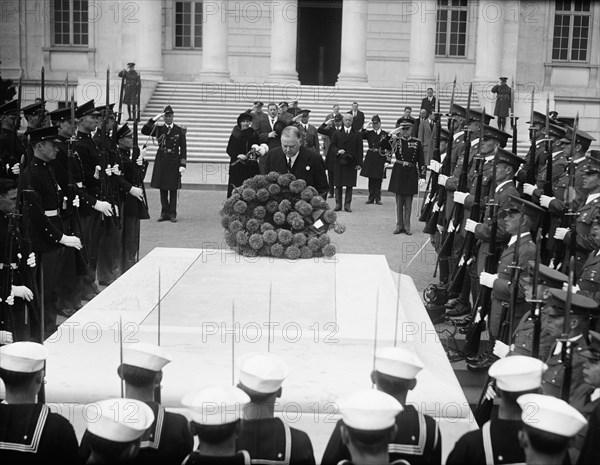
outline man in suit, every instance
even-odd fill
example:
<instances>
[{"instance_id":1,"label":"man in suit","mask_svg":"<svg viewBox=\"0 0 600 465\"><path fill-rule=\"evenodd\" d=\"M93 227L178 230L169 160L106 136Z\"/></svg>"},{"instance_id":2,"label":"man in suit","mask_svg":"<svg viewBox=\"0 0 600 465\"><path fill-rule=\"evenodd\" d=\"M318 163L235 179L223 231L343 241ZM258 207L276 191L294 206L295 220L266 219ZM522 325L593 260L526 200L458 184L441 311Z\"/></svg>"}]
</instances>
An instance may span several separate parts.
<instances>
[{"instance_id":1,"label":"man in suit","mask_svg":"<svg viewBox=\"0 0 600 465\"><path fill-rule=\"evenodd\" d=\"M279 103L278 108L277 115L279 120L285 123L286 125L290 123L293 117L288 111L289 106L287 102L283 101Z\"/></svg>"},{"instance_id":2,"label":"man in suit","mask_svg":"<svg viewBox=\"0 0 600 465\"><path fill-rule=\"evenodd\" d=\"M364 113L358 109L360 105L355 101L352 105L352 109L347 113L352 115L353 117L352 129L357 133L361 132L365 120Z\"/></svg>"},{"instance_id":3,"label":"man in suit","mask_svg":"<svg viewBox=\"0 0 600 465\"><path fill-rule=\"evenodd\" d=\"M177 215L177 190L181 188L181 177L186 168L186 132L184 128L173 123L174 112L171 106L167 105L163 112L150 119L142 128L142 134L155 137L159 145L156 155L152 174L151 187L160 189L161 207L161 213L158 221L164 221L169 220L175 224ZM155 123L163 116L165 125L156 126Z\"/></svg>"},{"instance_id":4,"label":"man in suit","mask_svg":"<svg viewBox=\"0 0 600 465\"><path fill-rule=\"evenodd\" d=\"M312 150L318 154L320 154L320 144L317 129L313 125L309 124L309 115L311 110L307 109L302 109L297 116L293 119L295 125L299 130L301 137L301 144L302 146Z\"/></svg>"},{"instance_id":5,"label":"man in suit","mask_svg":"<svg viewBox=\"0 0 600 465\"><path fill-rule=\"evenodd\" d=\"M269 102L268 107L267 118L261 118L258 127L259 143L266 143L269 147L269 149L273 149L279 145L279 137L275 129L275 125L280 119L277 105L273 102Z\"/></svg>"},{"instance_id":6,"label":"man in suit","mask_svg":"<svg viewBox=\"0 0 600 465\"><path fill-rule=\"evenodd\" d=\"M322 157L310 149L301 146L301 136L298 128L294 126L289 126L283 129L281 136L281 147L269 151L264 157L264 161L260 164L261 174L267 174L273 171L280 173L291 173L298 179L302 179L306 181L307 185L312 186L325 198L328 190L328 184L325 172L325 164Z\"/></svg>"},{"instance_id":7,"label":"man in suit","mask_svg":"<svg viewBox=\"0 0 600 465\"><path fill-rule=\"evenodd\" d=\"M422 108L419 112L419 117L415 122L413 125L413 137L419 138L418 137L420 125L426 121L427 117L427 111L423 109Z\"/></svg>"},{"instance_id":8,"label":"man in suit","mask_svg":"<svg viewBox=\"0 0 600 465\"><path fill-rule=\"evenodd\" d=\"M329 197L334 197L334 177L335 163L337 154L333 152L331 144L331 138L334 132L343 130L343 116L338 113L333 117L325 121L317 130L319 134L323 135L324 141L324 145L325 161L327 170L329 186Z\"/></svg>"},{"instance_id":9,"label":"man in suit","mask_svg":"<svg viewBox=\"0 0 600 465\"><path fill-rule=\"evenodd\" d=\"M417 138L422 142L425 159L425 163L428 165L432 158L434 147L432 136L434 129L434 113L429 113L420 123L419 125ZM421 113L425 112L425 109L421 109Z\"/></svg>"},{"instance_id":10,"label":"man in suit","mask_svg":"<svg viewBox=\"0 0 600 465\"><path fill-rule=\"evenodd\" d=\"M428 88L427 91L427 95L422 101L421 106L420 108L426 110L428 115L429 115L435 112L436 102L436 98L434 94L433 88Z\"/></svg>"},{"instance_id":11,"label":"man in suit","mask_svg":"<svg viewBox=\"0 0 600 465\"><path fill-rule=\"evenodd\" d=\"M497 94L497 98L494 113L494 115L498 117L498 128L505 131L506 119L509 113L512 103L511 95L512 91L510 87L507 84L507 77L499 77L500 83L492 88L490 92Z\"/></svg>"},{"instance_id":12,"label":"man in suit","mask_svg":"<svg viewBox=\"0 0 600 465\"><path fill-rule=\"evenodd\" d=\"M346 191L344 203L344 210L351 213L352 192L357 180L357 171L361 169L363 164L363 145L361 132L354 132L354 128L353 117L350 113L343 116L343 130L334 132L331 138L331 149L336 155L334 171L334 179L336 206L334 210L339 212L342 208L342 191L345 186Z\"/></svg>"}]
</instances>

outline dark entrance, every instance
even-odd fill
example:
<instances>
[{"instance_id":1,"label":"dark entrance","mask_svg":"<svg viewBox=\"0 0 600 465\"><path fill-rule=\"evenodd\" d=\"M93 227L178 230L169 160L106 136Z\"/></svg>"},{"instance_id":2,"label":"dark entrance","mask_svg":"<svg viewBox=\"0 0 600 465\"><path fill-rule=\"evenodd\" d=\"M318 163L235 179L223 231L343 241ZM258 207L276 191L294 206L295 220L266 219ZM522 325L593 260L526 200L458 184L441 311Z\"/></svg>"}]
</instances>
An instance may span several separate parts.
<instances>
[{"instance_id":1,"label":"dark entrance","mask_svg":"<svg viewBox=\"0 0 600 465\"><path fill-rule=\"evenodd\" d=\"M297 62L297 68L301 85L318 85L331 86L335 85L340 69L342 16L342 0L298 0Z\"/></svg>"}]
</instances>

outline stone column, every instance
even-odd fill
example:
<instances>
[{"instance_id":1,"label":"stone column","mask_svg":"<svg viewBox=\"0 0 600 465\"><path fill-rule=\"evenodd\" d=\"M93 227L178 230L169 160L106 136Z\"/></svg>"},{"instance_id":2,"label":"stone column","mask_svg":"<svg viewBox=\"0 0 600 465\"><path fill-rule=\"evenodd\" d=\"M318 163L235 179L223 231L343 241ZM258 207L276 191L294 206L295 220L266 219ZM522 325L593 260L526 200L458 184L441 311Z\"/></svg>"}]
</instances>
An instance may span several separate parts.
<instances>
[{"instance_id":1,"label":"stone column","mask_svg":"<svg viewBox=\"0 0 600 465\"><path fill-rule=\"evenodd\" d=\"M423 82L430 83L436 80L434 74L435 46L437 17L437 0L424 0L413 5L418 5L412 12L410 20L410 48L408 81Z\"/></svg>"},{"instance_id":2,"label":"stone column","mask_svg":"<svg viewBox=\"0 0 600 465\"><path fill-rule=\"evenodd\" d=\"M475 82L496 82L502 74L502 58L504 19L503 2L489 1L480 1L478 11L477 25L476 48Z\"/></svg>"},{"instance_id":3,"label":"stone column","mask_svg":"<svg viewBox=\"0 0 600 465\"><path fill-rule=\"evenodd\" d=\"M368 85L368 78L366 72L366 52L367 34L368 0L353 0L343 2L342 25L341 65L337 83L338 85L359 86L364 86Z\"/></svg>"},{"instance_id":4,"label":"stone column","mask_svg":"<svg viewBox=\"0 0 600 465\"><path fill-rule=\"evenodd\" d=\"M136 68L141 74L143 79L156 80L162 80L163 76L162 49L162 2L158 2L151 0L139 0L137 3L138 7L137 14L138 24L137 45L136 56L128 56L125 62L132 61L136 63Z\"/></svg>"},{"instance_id":5,"label":"stone column","mask_svg":"<svg viewBox=\"0 0 600 465\"><path fill-rule=\"evenodd\" d=\"M223 1L221 2L203 2L203 29L202 38L203 42L202 47L202 69L200 76L200 81L223 82L231 82L228 66L228 21L227 2Z\"/></svg>"},{"instance_id":6,"label":"stone column","mask_svg":"<svg viewBox=\"0 0 600 465\"><path fill-rule=\"evenodd\" d=\"M283 2L275 0L269 6L271 10L271 52L270 69L267 78L267 82L274 83L299 83L296 66L297 48L297 34L298 4L297 0L287 0Z\"/></svg>"}]
</instances>

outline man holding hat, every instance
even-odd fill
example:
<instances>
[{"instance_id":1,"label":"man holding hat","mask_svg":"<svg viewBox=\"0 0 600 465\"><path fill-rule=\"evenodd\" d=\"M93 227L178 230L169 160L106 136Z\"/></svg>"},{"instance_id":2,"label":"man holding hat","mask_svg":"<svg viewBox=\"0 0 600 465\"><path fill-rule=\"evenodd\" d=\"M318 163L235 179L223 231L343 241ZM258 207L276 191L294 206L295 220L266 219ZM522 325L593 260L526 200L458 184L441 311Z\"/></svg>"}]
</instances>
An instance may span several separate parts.
<instances>
[{"instance_id":1,"label":"man holding hat","mask_svg":"<svg viewBox=\"0 0 600 465\"><path fill-rule=\"evenodd\" d=\"M15 464L19 463L38 464L60 463L65 464L78 464L78 441L73 427L66 418L59 414L51 412L47 405L36 402L36 398L44 382L47 351L42 344L30 342L17 342L0 347L0 378L4 383L6 391L5 398L0 404L0 462L4 464Z\"/></svg>"},{"instance_id":2,"label":"man holding hat","mask_svg":"<svg viewBox=\"0 0 600 465\"><path fill-rule=\"evenodd\" d=\"M296 117L293 118L295 126L299 129L301 136L301 145L311 150L320 155L320 144L317 129L313 125L309 124L309 115L312 110L306 109L301 109Z\"/></svg>"},{"instance_id":3,"label":"man holding hat","mask_svg":"<svg viewBox=\"0 0 600 465\"><path fill-rule=\"evenodd\" d=\"M86 412L96 412L96 415L89 414L87 428L84 433L85 443L89 450L83 448L81 455L87 465L104 464L130 464L138 456L141 439L155 419L152 409L145 403L138 400L126 398L113 398L100 401L87 406ZM83 454L89 451L89 455Z\"/></svg>"},{"instance_id":4,"label":"man holding hat","mask_svg":"<svg viewBox=\"0 0 600 465\"><path fill-rule=\"evenodd\" d=\"M506 117L509 116L509 111L512 105L511 92L512 94L511 88L507 84L507 77L499 77L499 84L495 85L491 90L492 93L497 94L497 97L494 111L494 115L498 117L498 129L504 131L506 124Z\"/></svg>"},{"instance_id":5,"label":"man holding hat","mask_svg":"<svg viewBox=\"0 0 600 465\"><path fill-rule=\"evenodd\" d=\"M403 409L402 405L391 396L380 391L366 390L356 392L339 401L339 406L342 417L342 423L340 427L341 440L349 451L352 461L342 460L338 464L359 465L379 465L393 463L408 463L402 460L390 463L388 453L388 443L396 432L397 428L395 421L397 416Z\"/></svg>"},{"instance_id":6,"label":"man holding hat","mask_svg":"<svg viewBox=\"0 0 600 465\"><path fill-rule=\"evenodd\" d=\"M131 62L127 64L127 68L119 72L118 76L123 79L122 84L124 83L123 103L127 104L128 116L128 122L133 120L138 116L137 111L138 95L141 89L141 82L140 77L135 69L135 63Z\"/></svg>"},{"instance_id":7,"label":"man holding hat","mask_svg":"<svg viewBox=\"0 0 600 465\"><path fill-rule=\"evenodd\" d=\"M525 460L528 465L546 464L550 465L557 464L572 463L568 457L568 449L574 436L587 425L587 421L578 411L562 400L549 396L533 393L524 395L518 398L518 402L522 409L522 421L523 425L518 435L519 443L525 455Z\"/></svg>"},{"instance_id":8,"label":"man holding hat","mask_svg":"<svg viewBox=\"0 0 600 465\"><path fill-rule=\"evenodd\" d=\"M337 154L333 149L335 148L331 144L331 139L334 132L343 130L343 117L339 112L329 118L327 118L316 131L324 137L324 143L325 161L327 172L329 189L328 194L330 198L334 198L334 173ZM336 106L334 104L334 112Z\"/></svg>"},{"instance_id":9,"label":"man holding hat","mask_svg":"<svg viewBox=\"0 0 600 465\"><path fill-rule=\"evenodd\" d=\"M509 464L520 463L524 462L524 452L519 446L519 432L521 428L521 420L522 408L516 400L525 394L539 392L543 373L547 370L547 366L536 358L516 355L496 361L489 369L489 376L497 381L495 389L499 404L498 417L487 421L481 428L467 433L458 440L446 461L446 465L461 464L495 464L505 463Z\"/></svg>"},{"instance_id":10,"label":"man holding hat","mask_svg":"<svg viewBox=\"0 0 600 465\"><path fill-rule=\"evenodd\" d=\"M248 395L239 388L228 386L206 386L196 392L190 393L183 398L182 403L189 411L191 418L190 426L193 433L199 438L198 448L189 454L181 464L185 465L208 464L223 464L242 465L251 463L250 456L246 450L239 450L235 447L240 427L240 422L244 409L250 401Z\"/></svg>"},{"instance_id":11,"label":"man holding hat","mask_svg":"<svg viewBox=\"0 0 600 465\"><path fill-rule=\"evenodd\" d=\"M381 206L381 189L382 179L386 177L385 165L387 161L387 157L380 152L380 144L381 140L387 137L388 133L381 129L381 120L379 115L374 115L369 123L366 123L362 130L362 136L363 140L367 140L368 148L360 175L369 179L368 185L369 193L369 197L365 204L371 204L376 203ZM368 129L370 125L372 129Z\"/></svg>"},{"instance_id":12,"label":"man holding hat","mask_svg":"<svg viewBox=\"0 0 600 465\"><path fill-rule=\"evenodd\" d=\"M187 155L186 147L186 129L173 123L174 110L168 104L161 113L149 119L142 129L142 134L155 137L159 145L156 155L152 175L151 186L160 190L161 208L161 213L158 221L166 221L177 222L177 190L181 188L181 176L185 172ZM164 125L154 125L162 117L164 117Z\"/></svg>"},{"instance_id":13,"label":"man holding hat","mask_svg":"<svg viewBox=\"0 0 600 465\"><path fill-rule=\"evenodd\" d=\"M398 128L390 133L393 138L399 132L400 134L398 138L394 154L395 160L389 182L388 191L395 194L396 208L396 227L392 234L404 233L411 236L411 219L413 198L418 192L426 177L423 148L421 143L416 137L412 137L412 118L400 118ZM392 150L390 140L383 140L382 145L385 150Z\"/></svg>"},{"instance_id":14,"label":"man holding hat","mask_svg":"<svg viewBox=\"0 0 600 465\"><path fill-rule=\"evenodd\" d=\"M551 349L550 355L546 362L549 368L544 377L542 387L544 393L556 397L561 396L564 373L562 354L563 345L562 336L566 337L571 355L571 384L569 390L569 399L573 396L574 391L583 383L583 366L587 359L584 355L589 349L591 344L595 339L595 333L590 331L591 320L599 315L598 303L589 298L579 294L572 294L567 332L563 335L566 310L567 291L551 289L542 313L542 325L549 330L551 335L555 338L556 342Z\"/></svg>"},{"instance_id":15,"label":"man holding hat","mask_svg":"<svg viewBox=\"0 0 600 465\"><path fill-rule=\"evenodd\" d=\"M424 365L416 355L409 351L400 347L385 347L377 350L375 358L375 369L371 374L371 379L378 391L387 394L400 403L402 410L395 417L396 430L388 442L389 461L404 460L412 465L441 464L441 437L439 428L434 418L418 412L414 406L406 402L408 392L414 389L417 383L416 375L423 369ZM339 420L329 440L320 465L337 465L341 459L350 459L350 452L342 441L341 430L344 420Z\"/></svg>"},{"instance_id":16,"label":"man holding hat","mask_svg":"<svg viewBox=\"0 0 600 465\"><path fill-rule=\"evenodd\" d=\"M246 407L237 442L237 449L248 451L253 460L263 461L260 463L275 463L279 461L292 465L315 465L312 443L306 433L291 427L279 418L274 417L276 399L281 397L283 381L287 378L289 371L285 363L277 356L271 353L254 353L243 356L239 362L239 382L238 387L250 397L250 402Z\"/></svg>"}]
</instances>

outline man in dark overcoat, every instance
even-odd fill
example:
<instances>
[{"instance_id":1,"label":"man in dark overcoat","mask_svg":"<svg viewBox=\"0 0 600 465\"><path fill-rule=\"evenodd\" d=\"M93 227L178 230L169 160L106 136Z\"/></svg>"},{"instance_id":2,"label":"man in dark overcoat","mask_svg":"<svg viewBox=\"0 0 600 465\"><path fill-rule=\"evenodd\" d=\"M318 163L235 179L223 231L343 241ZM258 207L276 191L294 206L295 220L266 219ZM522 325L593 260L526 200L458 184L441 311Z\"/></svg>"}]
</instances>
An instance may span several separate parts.
<instances>
[{"instance_id":1,"label":"man in dark overcoat","mask_svg":"<svg viewBox=\"0 0 600 465\"><path fill-rule=\"evenodd\" d=\"M369 189L369 197L365 204L374 204L381 205L381 189L382 179L386 177L385 169L385 165L387 158L384 153L383 156L379 150L381 140L389 134L381 129L381 120L379 115L374 115L362 132L362 138L368 142L368 149L360 175L369 179L368 187ZM372 129L367 128L372 125Z\"/></svg>"},{"instance_id":2,"label":"man in dark overcoat","mask_svg":"<svg viewBox=\"0 0 600 465\"><path fill-rule=\"evenodd\" d=\"M127 105L128 115L128 121L132 121L137 115L138 94L140 90L140 76L134 68L136 63L131 62L127 64L127 68L119 72L118 76L124 79L124 85L123 102Z\"/></svg>"},{"instance_id":3,"label":"man in dark overcoat","mask_svg":"<svg viewBox=\"0 0 600 465\"><path fill-rule=\"evenodd\" d=\"M334 174L336 154L333 152L331 144L331 137L334 132L343 130L343 123L342 125L343 118L341 114L337 113L336 115L326 119L326 120L316 131L324 136L324 143L325 161L327 170L329 186L329 197L334 197Z\"/></svg>"},{"instance_id":4,"label":"man in dark overcoat","mask_svg":"<svg viewBox=\"0 0 600 465\"><path fill-rule=\"evenodd\" d=\"M507 84L507 77L500 77L500 83L496 85L490 90L497 95L496 104L495 106L494 115L498 117L498 128L505 131L506 117L509 116L509 111L512 104L511 94L512 90Z\"/></svg>"},{"instance_id":5,"label":"man in dark overcoat","mask_svg":"<svg viewBox=\"0 0 600 465\"><path fill-rule=\"evenodd\" d=\"M186 129L173 123L174 112L171 106L167 105L163 112L150 119L142 128L142 134L155 137L159 145L155 159L151 182L151 187L160 189L161 207L161 213L158 221L167 221L176 222L177 212L177 190L181 188L181 177L186 168ZM154 125L163 115L165 125Z\"/></svg>"},{"instance_id":6,"label":"man in dark overcoat","mask_svg":"<svg viewBox=\"0 0 600 465\"><path fill-rule=\"evenodd\" d=\"M357 182L357 171L361 169L363 164L363 147L362 136L360 132L355 132L353 124L353 117L350 113L343 115L343 130L334 132L331 137L331 150L336 154L336 158L334 168L334 181L336 206L334 210L339 212L342 208L342 189L346 186L346 191L344 203L344 211L351 212L352 191Z\"/></svg>"}]
</instances>

